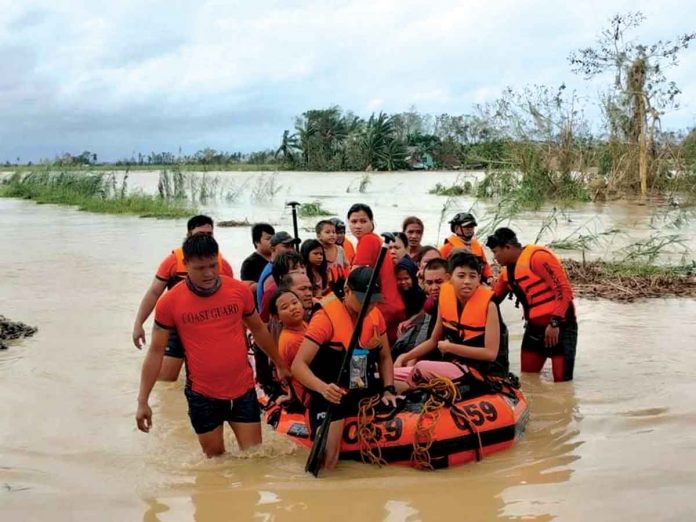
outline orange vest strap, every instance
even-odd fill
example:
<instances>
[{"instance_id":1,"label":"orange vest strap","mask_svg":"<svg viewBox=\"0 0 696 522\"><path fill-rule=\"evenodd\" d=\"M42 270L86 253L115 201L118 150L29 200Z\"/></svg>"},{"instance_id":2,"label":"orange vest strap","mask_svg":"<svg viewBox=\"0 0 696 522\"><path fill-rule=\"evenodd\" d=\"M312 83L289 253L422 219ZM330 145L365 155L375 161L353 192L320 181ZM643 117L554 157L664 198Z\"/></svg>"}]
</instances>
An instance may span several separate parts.
<instances>
[{"instance_id":1,"label":"orange vest strap","mask_svg":"<svg viewBox=\"0 0 696 522\"><path fill-rule=\"evenodd\" d=\"M185 277L187 275L187 271L186 266L184 262L184 258L183 249L180 247L172 251L176 258L176 274L181 277ZM218 266L218 270L222 273L222 257L219 252L217 256Z\"/></svg>"}]
</instances>

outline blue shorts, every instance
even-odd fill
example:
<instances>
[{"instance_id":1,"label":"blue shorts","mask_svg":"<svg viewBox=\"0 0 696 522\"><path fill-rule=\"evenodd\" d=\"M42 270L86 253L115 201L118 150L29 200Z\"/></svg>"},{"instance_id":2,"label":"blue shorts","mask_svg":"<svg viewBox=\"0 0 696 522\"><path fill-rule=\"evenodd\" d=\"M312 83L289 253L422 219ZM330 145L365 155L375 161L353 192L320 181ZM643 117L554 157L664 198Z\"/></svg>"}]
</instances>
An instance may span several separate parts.
<instances>
[{"instance_id":1,"label":"blue shorts","mask_svg":"<svg viewBox=\"0 0 696 522\"><path fill-rule=\"evenodd\" d=\"M165 349L165 356L172 357L180 359L184 359L184 347L175 329L170 331L169 339L167 345Z\"/></svg>"},{"instance_id":2,"label":"blue shorts","mask_svg":"<svg viewBox=\"0 0 696 522\"><path fill-rule=\"evenodd\" d=\"M255 387L249 390L241 396L233 400L216 399L207 397L191 390L190 386L186 386L185 393L189 408L188 412L194 431L198 434L203 434L214 430L226 422L249 423L260 423L260 407L258 402Z\"/></svg>"}]
</instances>

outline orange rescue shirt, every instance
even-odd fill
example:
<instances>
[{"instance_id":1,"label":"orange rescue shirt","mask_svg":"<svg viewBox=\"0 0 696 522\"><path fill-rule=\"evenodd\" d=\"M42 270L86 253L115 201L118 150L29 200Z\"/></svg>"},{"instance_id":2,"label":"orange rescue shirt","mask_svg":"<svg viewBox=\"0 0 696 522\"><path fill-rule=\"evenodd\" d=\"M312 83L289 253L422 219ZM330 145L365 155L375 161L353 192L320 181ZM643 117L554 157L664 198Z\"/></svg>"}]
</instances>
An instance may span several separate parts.
<instances>
[{"instance_id":1,"label":"orange rescue shirt","mask_svg":"<svg viewBox=\"0 0 696 522\"><path fill-rule=\"evenodd\" d=\"M254 298L248 285L222 274L220 288L213 295L204 297L194 294L186 284L179 284L160 298L155 308L155 322L161 327L177 331L184 348L187 370L187 377L193 390L209 398L232 400L243 395L254 386L253 373L247 357L247 349L243 319L255 313Z\"/></svg>"}]
</instances>

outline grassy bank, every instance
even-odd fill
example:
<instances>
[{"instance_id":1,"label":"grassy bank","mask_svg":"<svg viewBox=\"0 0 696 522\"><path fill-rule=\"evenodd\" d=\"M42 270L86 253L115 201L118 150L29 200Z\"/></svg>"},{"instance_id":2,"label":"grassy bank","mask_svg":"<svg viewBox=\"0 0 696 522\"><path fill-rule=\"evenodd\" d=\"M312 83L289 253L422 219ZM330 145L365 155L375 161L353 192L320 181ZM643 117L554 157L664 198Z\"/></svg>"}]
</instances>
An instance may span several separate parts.
<instances>
[{"instance_id":1,"label":"grassy bank","mask_svg":"<svg viewBox=\"0 0 696 522\"><path fill-rule=\"evenodd\" d=\"M661 266L653 264L597 261L586 262L564 259L563 262L577 296L587 298L601 298L629 302L642 298L696 297L696 264L677 266Z\"/></svg>"},{"instance_id":2,"label":"grassy bank","mask_svg":"<svg viewBox=\"0 0 696 522\"><path fill-rule=\"evenodd\" d=\"M31 172L29 173L16 173L0 184L0 197L8 197L32 200L38 203L45 203L75 206L84 211L114 214L130 214L145 217L168 218L183 218L193 214L197 211L188 205L185 200L153 196L142 194L129 194L127 188L127 175L118 184L114 175L95 173L64 172L60 173L43 172L39 173Z\"/></svg>"},{"instance_id":3,"label":"grassy bank","mask_svg":"<svg viewBox=\"0 0 696 522\"><path fill-rule=\"evenodd\" d=\"M136 171L157 172L175 169L186 172L272 172L282 170L288 170L287 166L275 163L257 164L208 164L188 163L166 164L146 164L114 163L108 164L73 165L64 167L51 164L47 165L13 165L5 167L0 166L0 170L5 169L12 172L30 173L42 169L57 170L62 168L70 171L95 172L108 173L116 171Z\"/></svg>"}]
</instances>

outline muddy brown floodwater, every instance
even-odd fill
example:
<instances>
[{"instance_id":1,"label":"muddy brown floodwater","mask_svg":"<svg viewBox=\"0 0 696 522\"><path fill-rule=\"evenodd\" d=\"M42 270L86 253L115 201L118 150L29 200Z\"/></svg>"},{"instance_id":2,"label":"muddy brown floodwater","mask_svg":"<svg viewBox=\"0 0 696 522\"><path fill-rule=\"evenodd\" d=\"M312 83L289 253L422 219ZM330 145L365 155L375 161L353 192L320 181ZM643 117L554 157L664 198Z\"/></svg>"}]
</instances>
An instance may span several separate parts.
<instances>
[{"instance_id":1,"label":"muddy brown floodwater","mask_svg":"<svg viewBox=\"0 0 696 522\"><path fill-rule=\"evenodd\" d=\"M154 427L148 436L137 431L133 420L142 354L131 346L130 332L136 307L160 259L181 240L186 221L163 221L89 214L66 208L0 198L0 314L40 327L36 336L14 343L0 355L0 521L116 520L170 521L245 520L493 520L691 520L696 510L696 301L692 299L650 299L629 303L577 300L580 332L575 382L554 385L548 372L522 376L523 389L530 401L531 416L525 436L515 448L467 466L428 473L395 467L375 468L350 461L318 480L302 472L307 453L267 429L263 447L251 455L231 454L211 461L202 458L187 417L181 382L157 386L153 393ZM434 241L442 202L425 193L437 178L410 194L418 178L406 175L395 185L376 180L365 194L345 193L345 185L357 176L344 174L341 182L318 190L317 175L302 174L294 186L263 202L242 200L208 209L218 219L266 218L292 230L282 202L308 194L324 197L324 206L343 215L350 202L361 200L374 205L380 230L396 229L401 217L412 212L426 217L426 241ZM649 209L623 205L581 207L573 215L577 221L597 214L606 223L646 230ZM221 248L236 270L251 248L248 227L217 230ZM512 368L519 370L520 313L506 301L503 312L511 330ZM517 219L518 229L537 228L541 217L531 214Z\"/></svg>"}]
</instances>

